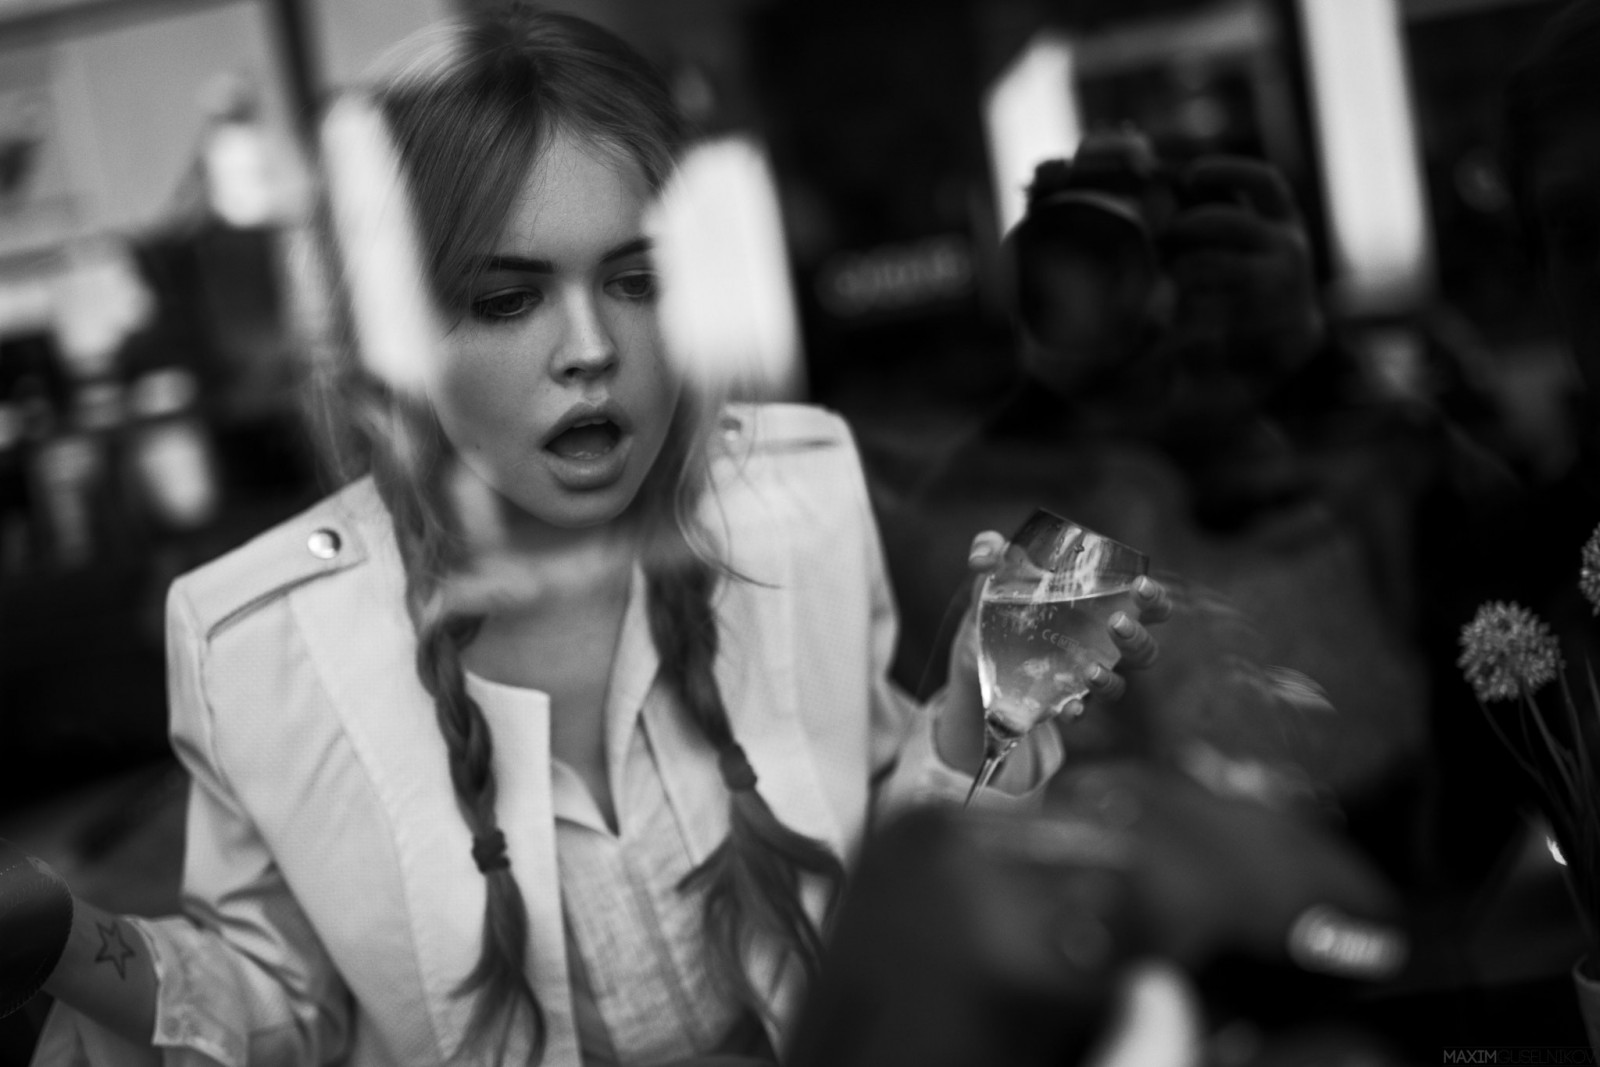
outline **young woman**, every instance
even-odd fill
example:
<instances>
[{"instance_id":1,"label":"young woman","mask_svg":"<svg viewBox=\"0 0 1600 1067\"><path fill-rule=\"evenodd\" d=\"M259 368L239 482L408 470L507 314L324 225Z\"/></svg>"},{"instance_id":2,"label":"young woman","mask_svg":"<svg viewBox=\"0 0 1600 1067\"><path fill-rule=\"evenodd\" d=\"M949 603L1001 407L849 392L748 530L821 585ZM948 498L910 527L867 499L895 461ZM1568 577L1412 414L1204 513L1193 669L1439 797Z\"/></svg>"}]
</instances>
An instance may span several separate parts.
<instances>
[{"instance_id":1,"label":"young woman","mask_svg":"<svg viewBox=\"0 0 1600 1067\"><path fill-rule=\"evenodd\" d=\"M721 409L674 372L662 353L645 212L683 137L663 83L621 42L588 23L517 7L423 43L373 91L404 162L446 335L417 395L380 380L351 354L329 378L329 404L362 476L309 512L175 583L168 603L173 745L192 775L182 918L112 917L81 903L68 945L46 988L59 1001L36 1056L39 1063L167 1062L240 1064L663 1063L717 1054L771 1060L817 956L821 929L868 818L888 804L964 792L982 740L969 633L959 646L948 695L924 710L899 699L885 681L895 625L861 470L844 422L800 405ZM1013 760L1004 790L1026 796L1060 763L1055 732L1041 729ZM1152 654L1150 634L1126 617L1116 638L1133 666ZM992 534L974 543L980 568L999 551ZM1159 615L1164 594L1151 582L1141 603Z\"/></svg>"}]
</instances>

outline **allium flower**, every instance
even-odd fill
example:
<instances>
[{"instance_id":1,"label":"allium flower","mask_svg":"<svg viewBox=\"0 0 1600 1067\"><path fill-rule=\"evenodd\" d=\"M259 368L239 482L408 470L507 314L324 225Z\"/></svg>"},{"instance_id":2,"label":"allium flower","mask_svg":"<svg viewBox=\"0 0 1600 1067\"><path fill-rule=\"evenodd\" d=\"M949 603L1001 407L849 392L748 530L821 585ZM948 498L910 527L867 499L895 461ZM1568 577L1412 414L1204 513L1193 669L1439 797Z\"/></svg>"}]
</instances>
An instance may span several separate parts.
<instances>
[{"instance_id":1,"label":"allium flower","mask_svg":"<svg viewBox=\"0 0 1600 1067\"><path fill-rule=\"evenodd\" d=\"M1463 651L1457 662L1480 700L1486 702L1515 699L1521 692L1530 695L1556 678L1561 662L1558 642L1545 623L1530 611L1514 603L1492 601L1481 605L1473 621L1463 628L1460 638Z\"/></svg>"},{"instance_id":2,"label":"allium flower","mask_svg":"<svg viewBox=\"0 0 1600 1067\"><path fill-rule=\"evenodd\" d=\"M1597 527L1583 548L1581 555L1581 564L1579 584L1580 591L1591 604L1596 615L1600 615L1600 527Z\"/></svg>"}]
</instances>

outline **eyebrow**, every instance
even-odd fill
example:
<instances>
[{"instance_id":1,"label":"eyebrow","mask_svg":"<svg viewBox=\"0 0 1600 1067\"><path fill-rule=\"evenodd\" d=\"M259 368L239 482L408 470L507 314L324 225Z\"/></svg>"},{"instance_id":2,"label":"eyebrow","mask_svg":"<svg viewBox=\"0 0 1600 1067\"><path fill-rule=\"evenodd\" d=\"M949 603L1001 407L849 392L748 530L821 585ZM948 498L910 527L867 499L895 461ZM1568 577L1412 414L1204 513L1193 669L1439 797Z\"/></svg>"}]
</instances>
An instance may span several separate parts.
<instances>
[{"instance_id":1,"label":"eyebrow","mask_svg":"<svg viewBox=\"0 0 1600 1067\"><path fill-rule=\"evenodd\" d=\"M548 274L555 273L555 266L552 260L514 255L495 254L478 258L473 264L477 269L486 272L506 272ZM654 243L649 237L638 237L623 243L605 252L600 259L601 264L605 264L634 255L650 251Z\"/></svg>"}]
</instances>

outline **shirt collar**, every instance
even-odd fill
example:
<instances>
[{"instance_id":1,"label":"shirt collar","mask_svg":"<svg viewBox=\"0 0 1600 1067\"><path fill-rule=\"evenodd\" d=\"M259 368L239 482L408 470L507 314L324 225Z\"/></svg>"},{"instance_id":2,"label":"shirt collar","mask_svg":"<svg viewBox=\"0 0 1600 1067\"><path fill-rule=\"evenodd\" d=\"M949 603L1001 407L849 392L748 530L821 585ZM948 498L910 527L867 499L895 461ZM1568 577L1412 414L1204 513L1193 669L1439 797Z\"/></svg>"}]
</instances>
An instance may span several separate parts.
<instances>
[{"instance_id":1,"label":"shirt collar","mask_svg":"<svg viewBox=\"0 0 1600 1067\"><path fill-rule=\"evenodd\" d=\"M628 600L624 613L608 686L605 713L607 772L613 796L620 796L629 744L643 707L657 676L660 661L649 629L647 591L642 567L636 562L632 569Z\"/></svg>"}]
</instances>

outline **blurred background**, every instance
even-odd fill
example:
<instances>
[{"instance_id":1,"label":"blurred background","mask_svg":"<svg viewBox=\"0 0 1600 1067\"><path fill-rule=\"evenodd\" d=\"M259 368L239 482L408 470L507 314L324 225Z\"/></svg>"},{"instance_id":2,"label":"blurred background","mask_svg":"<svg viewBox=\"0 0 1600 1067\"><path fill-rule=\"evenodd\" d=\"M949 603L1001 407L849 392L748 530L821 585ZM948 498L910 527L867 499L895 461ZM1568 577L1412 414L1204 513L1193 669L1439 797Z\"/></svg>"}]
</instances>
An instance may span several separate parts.
<instances>
[{"instance_id":1,"label":"blurred background","mask_svg":"<svg viewBox=\"0 0 1600 1067\"><path fill-rule=\"evenodd\" d=\"M795 334L768 393L834 406L853 423L880 498L906 493L951 436L1003 396L1016 376L1015 336L995 269L1000 236L1017 219L1034 160L1070 153L1085 131L1134 124L1173 162L1220 151L1268 159L1288 177L1304 212L1327 311L1375 391L1442 401L1463 380L1491 405L1507 456L1530 471L1559 469L1567 454L1568 358L1520 244L1517 221L1494 156L1495 96L1518 47L1558 5L1537 0L566 0L556 4L616 28L667 69L683 106L707 133L741 136L764 154L780 216ZM175 908L183 783L166 746L161 608L168 581L317 499L326 489L305 443L294 398L297 373L279 245L290 181L280 164L306 136L320 103L410 30L472 5L460 0L0 0L0 831L53 858L84 895L114 909L166 912ZM4 1022L21 1048L27 1015Z\"/></svg>"}]
</instances>

